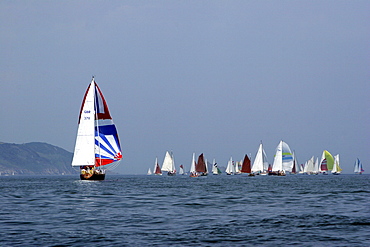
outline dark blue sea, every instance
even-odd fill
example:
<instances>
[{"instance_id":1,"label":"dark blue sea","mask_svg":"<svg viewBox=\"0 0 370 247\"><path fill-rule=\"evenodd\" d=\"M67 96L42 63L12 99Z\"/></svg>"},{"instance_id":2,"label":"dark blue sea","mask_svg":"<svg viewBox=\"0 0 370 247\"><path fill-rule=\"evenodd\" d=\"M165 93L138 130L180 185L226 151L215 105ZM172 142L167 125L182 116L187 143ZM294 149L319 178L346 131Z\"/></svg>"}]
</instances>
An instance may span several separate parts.
<instances>
[{"instance_id":1,"label":"dark blue sea","mask_svg":"<svg viewBox=\"0 0 370 247\"><path fill-rule=\"evenodd\" d=\"M0 246L370 246L370 175L292 175L284 177L266 176L246 177L241 175L233 176L224 175L193 178L186 176L120 176L108 174L105 181L99 182L80 181L78 176L0 176Z\"/></svg>"}]
</instances>

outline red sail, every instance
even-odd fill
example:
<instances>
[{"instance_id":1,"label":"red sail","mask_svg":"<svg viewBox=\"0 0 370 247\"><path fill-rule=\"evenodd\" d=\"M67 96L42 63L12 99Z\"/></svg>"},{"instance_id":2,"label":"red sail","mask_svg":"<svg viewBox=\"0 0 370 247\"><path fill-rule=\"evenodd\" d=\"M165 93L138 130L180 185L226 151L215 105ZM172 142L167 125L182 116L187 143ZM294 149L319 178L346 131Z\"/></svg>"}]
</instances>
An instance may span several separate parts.
<instances>
[{"instance_id":1,"label":"red sail","mask_svg":"<svg viewBox=\"0 0 370 247\"><path fill-rule=\"evenodd\" d=\"M205 173L206 171L206 165L204 160L203 153L198 157L198 161L196 165L195 169L197 172L201 172Z\"/></svg>"},{"instance_id":2,"label":"red sail","mask_svg":"<svg viewBox=\"0 0 370 247\"><path fill-rule=\"evenodd\" d=\"M162 172L157 162L155 170L155 172L153 173L158 174L162 174Z\"/></svg>"},{"instance_id":3,"label":"red sail","mask_svg":"<svg viewBox=\"0 0 370 247\"><path fill-rule=\"evenodd\" d=\"M321 168L320 166L321 171L328 171L327 165L327 161L328 160L324 159L321 164Z\"/></svg>"},{"instance_id":4,"label":"red sail","mask_svg":"<svg viewBox=\"0 0 370 247\"><path fill-rule=\"evenodd\" d=\"M251 173L251 162L248 156L246 155L245 155L242 166L241 172L244 173Z\"/></svg>"}]
</instances>

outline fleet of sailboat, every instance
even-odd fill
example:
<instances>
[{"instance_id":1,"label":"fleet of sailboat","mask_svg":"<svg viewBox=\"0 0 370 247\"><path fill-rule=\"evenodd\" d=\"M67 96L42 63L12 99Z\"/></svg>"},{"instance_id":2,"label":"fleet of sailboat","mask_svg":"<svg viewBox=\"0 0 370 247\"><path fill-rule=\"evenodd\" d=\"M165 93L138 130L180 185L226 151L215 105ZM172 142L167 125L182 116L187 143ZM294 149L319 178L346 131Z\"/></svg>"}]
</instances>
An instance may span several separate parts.
<instances>
[{"instance_id":1,"label":"fleet of sailboat","mask_svg":"<svg viewBox=\"0 0 370 247\"><path fill-rule=\"evenodd\" d=\"M280 141L276 149L273 165L268 163L266 154L261 143L259 147L253 163L251 161L251 157L247 155L244 156L244 159L239 162L235 162L231 156L228 161L226 167L223 168L226 175L248 174L248 176L263 175L273 175L284 176L287 174L299 174L316 175L320 174L327 175L329 170L333 175L340 175L342 170L340 166L339 153L333 157L327 150L323 151L320 163L318 157L313 156L303 164L299 164L296 157L295 152L291 152L288 144L284 141ZM223 173L214 158L212 163L207 162L203 153L199 155L197 163L195 157L195 152L193 154L189 172L191 177L208 176L208 166L212 167L211 171L213 175L219 175ZM164 164L169 163L172 167L169 169L164 165L166 172L168 170L175 171L175 168L171 165L175 163L169 157L173 158L173 154L166 153ZM359 159L355 161L354 172L357 174L362 174L364 170ZM153 172L153 174L162 174L158 165L157 158ZM184 167L180 165L180 174L186 174ZM167 162L166 160L171 160L171 162ZM147 173L150 174L150 168Z\"/></svg>"},{"instance_id":2,"label":"fleet of sailboat","mask_svg":"<svg viewBox=\"0 0 370 247\"><path fill-rule=\"evenodd\" d=\"M78 129L73 157L71 165L74 167L80 167L80 180L105 180L106 170L116 168L122 158L122 153L117 130L109 111L107 103L98 85L93 77L85 93L79 114ZM274 175L285 176L287 173L292 174L322 174L326 175L330 172L335 175L341 174L340 159L338 154L333 157L327 150L323 151L320 162L313 156L303 164L298 164L295 153L291 151L289 145L281 139L276 149L273 164L269 164L262 142L260 144L253 163L251 165L251 158L245 155L243 160L239 162L233 162L232 156L228 162L225 171L226 175L234 175L243 173L247 173L251 176L258 175ZM223 173L214 159L212 164L207 162L203 153L200 154L196 163L195 158L195 152L193 155L189 171L191 177L208 176L208 166L212 166L212 174L217 175ZM176 171L173 153L166 151L161 169L156 158L153 173L149 167L146 175L162 175L162 172L166 172L170 176L176 175ZM364 171L361 161L357 158L354 167L354 174L362 174ZM183 175L186 174L183 165L181 165L179 174Z\"/></svg>"}]
</instances>

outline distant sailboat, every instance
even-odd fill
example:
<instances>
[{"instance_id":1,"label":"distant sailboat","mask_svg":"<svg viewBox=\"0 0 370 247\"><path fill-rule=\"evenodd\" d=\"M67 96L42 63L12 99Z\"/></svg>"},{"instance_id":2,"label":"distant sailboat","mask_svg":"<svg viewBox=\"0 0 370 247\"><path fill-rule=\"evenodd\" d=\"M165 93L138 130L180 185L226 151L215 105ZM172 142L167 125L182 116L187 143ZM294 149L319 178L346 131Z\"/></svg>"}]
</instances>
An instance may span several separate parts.
<instances>
[{"instance_id":1,"label":"distant sailboat","mask_svg":"<svg viewBox=\"0 0 370 247\"><path fill-rule=\"evenodd\" d=\"M313 164L313 174L317 175L318 173L319 175L319 170L320 168L318 160L318 157L316 157L316 160Z\"/></svg>"},{"instance_id":2,"label":"distant sailboat","mask_svg":"<svg viewBox=\"0 0 370 247\"><path fill-rule=\"evenodd\" d=\"M295 152L293 150L293 167L291 173L291 174L295 174L299 173L300 169L299 168L298 162L296 158Z\"/></svg>"},{"instance_id":3,"label":"distant sailboat","mask_svg":"<svg viewBox=\"0 0 370 247\"><path fill-rule=\"evenodd\" d=\"M105 180L105 173L107 169L114 169L122 158L120 143L117 131L109 111L108 106L104 97L93 77L92 80L84 96L80 112L77 135L72 164L73 167L80 166L80 180Z\"/></svg>"},{"instance_id":4,"label":"distant sailboat","mask_svg":"<svg viewBox=\"0 0 370 247\"><path fill-rule=\"evenodd\" d=\"M228 162L225 172L227 175L234 175L235 171L235 168L234 163L232 159L232 156Z\"/></svg>"},{"instance_id":5,"label":"distant sailboat","mask_svg":"<svg viewBox=\"0 0 370 247\"><path fill-rule=\"evenodd\" d=\"M173 176L176 175L176 171L175 167L174 160L172 152L171 151L171 155L167 150L165 156L162 166L162 171L167 171L167 175L169 176Z\"/></svg>"},{"instance_id":6,"label":"distant sailboat","mask_svg":"<svg viewBox=\"0 0 370 247\"><path fill-rule=\"evenodd\" d=\"M304 173L310 175L314 174L314 156L312 156L310 160L306 161L304 168Z\"/></svg>"},{"instance_id":7,"label":"distant sailboat","mask_svg":"<svg viewBox=\"0 0 370 247\"><path fill-rule=\"evenodd\" d=\"M285 175L286 172L291 172L293 167L293 158L292 153L288 145L288 144L281 140L276 149L276 153L274 159L274 161L272 167L272 172L269 173L269 175L277 175L281 176Z\"/></svg>"},{"instance_id":8,"label":"distant sailboat","mask_svg":"<svg viewBox=\"0 0 370 247\"><path fill-rule=\"evenodd\" d=\"M199 155L198 160L195 167L196 172L201 176L207 176L208 174L205 159L204 161L204 157L203 153Z\"/></svg>"},{"instance_id":9,"label":"distant sailboat","mask_svg":"<svg viewBox=\"0 0 370 247\"><path fill-rule=\"evenodd\" d=\"M156 156L155 165L153 171L155 175L162 175L162 172L160 166L159 166L157 157Z\"/></svg>"},{"instance_id":10,"label":"distant sailboat","mask_svg":"<svg viewBox=\"0 0 370 247\"><path fill-rule=\"evenodd\" d=\"M340 163L339 158L339 154L338 154L334 156L334 163L332 171L331 171L333 175L338 175L340 174L342 170L339 164Z\"/></svg>"},{"instance_id":11,"label":"distant sailboat","mask_svg":"<svg viewBox=\"0 0 370 247\"><path fill-rule=\"evenodd\" d=\"M364 169L363 169L361 161L357 158L355 162L354 169L354 173L357 174L362 174L364 171Z\"/></svg>"},{"instance_id":12,"label":"distant sailboat","mask_svg":"<svg viewBox=\"0 0 370 247\"><path fill-rule=\"evenodd\" d=\"M190 166L190 177L198 177L199 175L196 170L195 154L196 153L193 153L192 158L192 160Z\"/></svg>"},{"instance_id":13,"label":"distant sailboat","mask_svg":"<svg viewBox=\"0 0 370 247\"><path fill-rule=\"evenodd\" d=\"M254 175L251 170L251 162L247 154L246 154L243 160L242 167L240 171L242 173L248 173L250 177L251 176L255 176Z\"/></svg>"},{"instance_id":14,"label":"distant sailboat","mask_svg":"<svg viewBox=\"0 0 370 247\"><path fill-rule=\"evenodd\" d=\"M261 142L258 150L251 169L251 172L256 174L257 175L267 175L267 170L269 169L269 165L268 163L266 154L263 148L263 144Z\"/></svg>"},{"instance_id":15,"label":"distant sailboat","mask_svg":"<svg viewBox=\"0 0 370 247\"><path fill-rule=\"evenodd\" d=\"M321 160L320 163L320 168L319 166L320 171L324 174L326 174L333 169L334 161L334 159L332 155L326 150L324 150L322 154Z\"/></svg>"},{"instance_id":16,"label":"distant sailboat","mask_svg":"<svg viewBox=\"0 0 370 247\"><path fill-rule=\"evenodd\" d=\"M152 172L150 168L149 167L147 174L148 175L152 175Z\"/></svg>"},{"instance_id":17,"label":"distant sailboat","mask_svg":"<svg viewBox=\"0 0 370 247\"><path fill-rule=\"evenodd\" d=\"M238 162L234 162L233 164L234 168L234 175L238 175L242 173L241 172L240 170L242 165L242 161Z\"/></svg>"},{"instance_id":18,"label":"distant sailboat","mask_svg":"<svg viewBox=\"0 0 370 247\"><path fill-rule=\"evenodd\" d=\"M220 175L222 173L220 169L218 167L217 163L215 162L215 158L213 161L212 171L213 175Z\"/></svg>"},{"instance_id":19,"label":"distant sailboat","mask_svg":"<svg viewBox=\"0 0 370 247\"><path fill-rule=\"evenodd\" d=\"M181 163L179 173L181 175L185 175L184 167Z\"/></svg>"}]
</instances>

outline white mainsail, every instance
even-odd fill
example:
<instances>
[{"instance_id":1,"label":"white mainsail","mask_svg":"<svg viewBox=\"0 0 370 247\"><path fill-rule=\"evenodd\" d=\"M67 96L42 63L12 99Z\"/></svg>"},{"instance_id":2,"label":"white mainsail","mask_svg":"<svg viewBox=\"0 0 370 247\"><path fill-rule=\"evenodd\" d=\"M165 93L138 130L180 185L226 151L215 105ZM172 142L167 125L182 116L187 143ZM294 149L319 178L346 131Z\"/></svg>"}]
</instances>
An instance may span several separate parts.
<instances>
[{"instance_id":1,"label":"white mainsail","mask_svg":"<svg viewBox=\"0 0 370 247\"><path fill-rule=\"evenodd\" d=\"M354 169L354 173L358 174L362 174L364 171L364 169L363 169L361 161L360 161L358 157L355 162Z\"/></svg>"},{"instance_id":2,"label":"white mainsail","mask_svg":"<svg viewBox=\"0 0 370 247\"><path fill-rule=\"evenodd\" d=\"M179 175L180 174L181 175L185 174L185 173L183 165L180 165Z\"/></svg>"},{"instance_id":3,"label":"white mainsail","mask_svg":"<svg viewBox=\"0 0 370 247\"><path fill-rule=\"evenodd\" d=\"M339 154L338 154L334 156L334 163L333 168L331 172L334 174L338 174L341 173L342 169L341 169L339 164L340 164Z\"/></svg>"},{"instance_id":4,"label":"white mainsail","mask_svg":"<svg viewBox=\"0 0 370 247\"><path fill-rule=\"evenodd\" d=\"M316 161L314 163L313 168L313 172L314 174L318 174L319 172L319 166L318 157L316 157Z\"/></svg>"},{"instance_id":5,"label":"white mainsail","mask_svg":"<svg viewBox=\"0 0 370 247\"><path fill-rule=\"evenodd\" d=\"M233 165L233 163L232 156L228 162L227 167L225 171L226 173L230 175L230 174L234 174L232 173L236 170L235 169Z\"/></svg>"},{"instance_id":6,"label":"white mainsail","mask_svg":"<svg viewBox=\"0 0 370 247\"><path fill-rule=\"evenodd\" d=\"M262 143L261 143L258 150L253 164L252 167L251 171L254 172L264 172L268 170L268 163L266 154L263 148L263 147Z\"/></svg>"},{"instance_id":7,"label":"white mainsail","mask_svg":"<svg viewBox=\"0 0 370 247\"><path fill-rule=\"evenodd\" d=\"M213 159L212 168L212 172L214 175L218 175L218 169L215 159Z\"/></svg>"},{"instance_id":8,"label":"white mainsail","mask_svg":"<svg viewBox=\"0 0 370 247\"><path fill-rule=\"evenodd\" d=\"M298 163L297 158L295 154L295 151L293 151L293 164L292 173L301 173L300 168Z\"/></svg>"},{"instance_id":9,"label":"white mainsail","mask_svg":"<svg viewBox=\"0 0 370 247\"><path fill-rule=\"evenodd\" d=\"M195 153L193 153L192 160L190 167L190 172L191 174L195 174L196 172L195 165L196 167L195 160Z\"/></svg>"},{"instance_id":10,"label":"white mainsail","mask_svg":"<svg viewBox=\"0 0 370 247\"><path fill-rule=\"evenodd\" d=\"M161 170L164 171L170 172L174 172L175 170L173 155L171 155L167 150L165 156L165 157L163 162Z\"/></svg>"},{"instance_id":11,"label":"white mainsail","mask_svg":"<svg viewBox=\"0 0 370 247\"><path fill-rule=\"evenodd\" d=\"M314 170L314 156L312 156L311 159L308 160L305 165L304 172L307 174L312 174Z\"/></svg>"},{"instance_id":12,"label":"white mainsail","mask_svg":"<svg viewBox=\"0 0 370 247\"><path fill-rule=\"evenodd\" d=\"M81 110L78 128L76 141L72 163L72 166L95 166L95 121L94 98L95 92L94 79L90 84L88 92L87 92L83 106Z\"/></svg>"}]
</instances>

